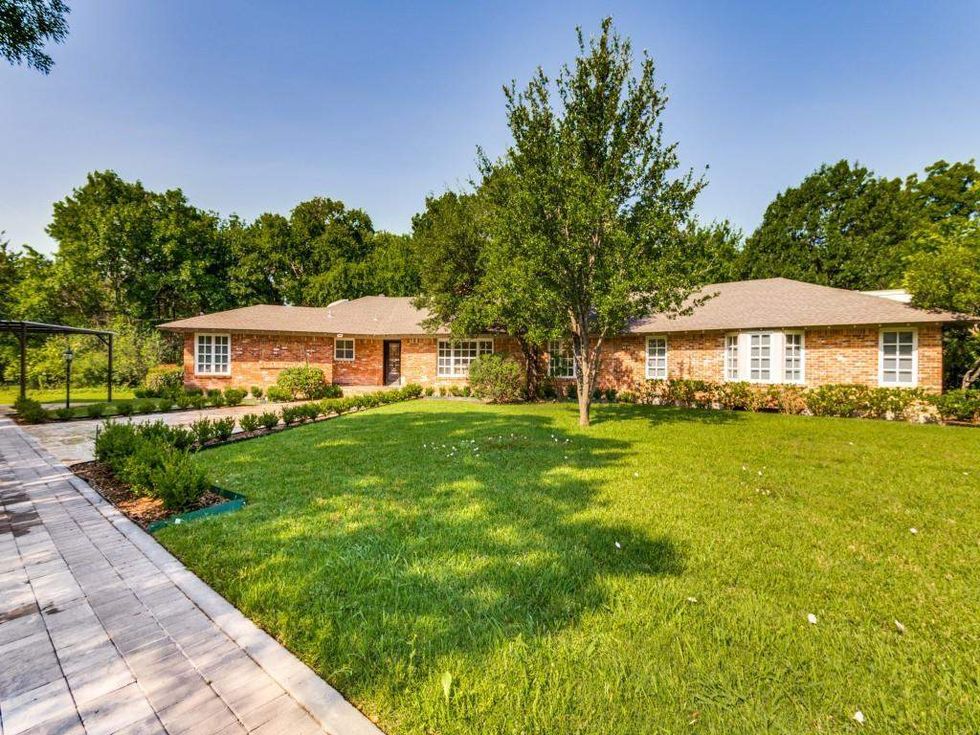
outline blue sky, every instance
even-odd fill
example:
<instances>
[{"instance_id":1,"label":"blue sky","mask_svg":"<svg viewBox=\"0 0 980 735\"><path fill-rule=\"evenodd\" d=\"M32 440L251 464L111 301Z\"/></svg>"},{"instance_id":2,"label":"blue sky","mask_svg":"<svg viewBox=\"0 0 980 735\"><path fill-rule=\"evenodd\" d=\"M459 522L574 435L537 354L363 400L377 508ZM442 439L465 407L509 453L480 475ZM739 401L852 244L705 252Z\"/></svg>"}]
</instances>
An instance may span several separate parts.
<instances>
[{"instance_id":1,"label":"blue sky","mask_svg":"<svg viewBox=\"0 0 980 735\"><path fill-rule=\"evenodd\" d=\"M856 159L887 176L904 176L939 158L962 160L980 155L980 3L610 2L363 3L97 0L73 3L68 42L51 50L57 64L50 76L0 63L0 226L14 244L28 243L50 252L54 246L44 232L53 202L66 196L91 170L111 168L154 189L180 187L198 207L251 218L263 211L286 212L299 201L323 194L367 210L377 227L404 233L427 194L461 186L473 175L476 145L495 155L507 144L501 85L513 78L524 83L538 64L550 72L575 55L575 25L594 31L607 13L638 48L651 51L671 98L666 115L667 137L678 141L683 165L706 172L709 184L697 208L703 220L727 218L751 232L772 197L827 160Z\"/></svg>"}]
</instances>

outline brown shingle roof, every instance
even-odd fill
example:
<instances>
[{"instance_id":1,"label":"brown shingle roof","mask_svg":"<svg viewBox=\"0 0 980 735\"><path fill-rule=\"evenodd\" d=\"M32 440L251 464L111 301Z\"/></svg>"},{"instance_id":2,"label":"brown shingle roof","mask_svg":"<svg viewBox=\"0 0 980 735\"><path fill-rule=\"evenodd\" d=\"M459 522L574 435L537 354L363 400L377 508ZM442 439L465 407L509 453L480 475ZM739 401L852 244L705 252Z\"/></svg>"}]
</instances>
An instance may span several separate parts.
<instances>
[{"instance_id":1,"label":"brown shingle roof","mask_svg":"<svg viewBox=\"0 0 980 735\"><path fill-rule=\"evenodd\" d=\"M714 295L691 314L672 319L663 315L637 320L630 327L629 332L642 333L881 324L898 324L960 321L965 317L945 312L925 311L887 298L781 278L712 284L700 290L699 295ZM368 296L323 307L257 305L188 318L161 325L161 329L173 331L230 331L372 336L407 336L428 334L422 325L429 312L414 308L410 297Z\"/></svg>"},{"instance_id":2,"label":"brown shingle roof","mask_svg":"<svg viewBox=\"0 0 980 735\"><path fill-rule=\"evenodd\" d=\"M708 285L697 293L701 296L714 295L689 315L672 318L663 315L637 320L630 327L630 333L645 333L801 327L952 322L962 320L962 316L944 312L922 310L887 298L782 278L771 278Z\"/></svg>"},{"instance_id":3,"label":"brown shingle roof","mask_svg":"<svg viewBox=\"0 0 980 735\"><path fill-rule=\"evenodd\" d=\"M305 334L344 334L370 336L395 335L419 335L427 333L420 323L429 316L427 311L416 309L409 297L368 296L353 300L339 302L327 307L312 307L269 305L257 305L188 318L160 325L161 329L172 331L224 331L269 332Z\"/></svg>"}]
</instances>

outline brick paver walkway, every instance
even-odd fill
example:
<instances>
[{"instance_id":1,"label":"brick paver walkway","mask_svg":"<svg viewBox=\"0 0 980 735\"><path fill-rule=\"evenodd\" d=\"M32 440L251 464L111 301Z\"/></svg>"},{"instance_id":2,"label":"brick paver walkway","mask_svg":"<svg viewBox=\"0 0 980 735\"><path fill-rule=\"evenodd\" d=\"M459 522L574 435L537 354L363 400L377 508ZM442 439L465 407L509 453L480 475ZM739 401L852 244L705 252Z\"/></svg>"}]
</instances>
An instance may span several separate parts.
<instances>
[{"instance_id":1,"label":"brick paver walkway","mask_svg":"<svg viewBox=\"0 0 980 735\"><path fill-rule=\"evenodd\" d=\"M315 674L196 577L150 537L66 469L7 418L0 420L0 735L89 733L100 735L131 733L215 734L248 732L290 735L327 732L337 735L380 735L380 731Z\"/></svg>"}]
</instances>

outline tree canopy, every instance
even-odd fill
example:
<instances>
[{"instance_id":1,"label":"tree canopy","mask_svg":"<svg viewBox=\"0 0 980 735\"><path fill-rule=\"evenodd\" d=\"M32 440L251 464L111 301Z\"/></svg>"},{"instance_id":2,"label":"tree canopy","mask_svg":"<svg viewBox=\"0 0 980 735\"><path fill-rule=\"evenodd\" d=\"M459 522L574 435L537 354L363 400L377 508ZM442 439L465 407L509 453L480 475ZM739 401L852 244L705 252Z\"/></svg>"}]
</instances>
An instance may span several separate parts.
<instances>
[{"instance_id":1,"label":"tree canopy","mask_svg":"<svg viewBox=\"0 0 980 735\"><path fill-rule=\"evenodd\" d=\"M68 26L66 17L70 11L64 0L0 0L0 54L11 64L23 64L48 74L55 63L43 49L48 42L60 43L67 37Z\"/></svg>"}]
</instances>

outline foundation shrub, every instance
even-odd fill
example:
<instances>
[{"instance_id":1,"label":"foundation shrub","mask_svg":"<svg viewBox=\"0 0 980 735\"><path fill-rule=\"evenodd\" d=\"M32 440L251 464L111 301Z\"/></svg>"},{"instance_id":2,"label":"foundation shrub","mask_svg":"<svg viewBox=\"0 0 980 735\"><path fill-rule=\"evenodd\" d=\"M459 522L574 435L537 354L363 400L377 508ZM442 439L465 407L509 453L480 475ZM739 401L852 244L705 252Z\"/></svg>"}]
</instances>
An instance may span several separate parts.
<instances>
[{"instance_id":1,"label":"foundation shrub","mask_svg":"<svg viewBox=\"0 0 980 735\"><path fill-rule=\"evenodd\" d=\"M174 364L161 364L150 368L147 372L143 382L142 387L146 397L168 397L175 398L183 391L184 371L181 366Z\"/></svg>"},{"instance_id":2,"label":"foundation shrub","mask_svg":"<svg viewBox=\"0 0 980 735\"><path fill-rule=\"evenodd\" d=\"M340 389L336 386L331 386L327 381L323 370L312 366L290 367L281 370L277 379L277 387L287 393L292 400L302 399L309 400L314 400L327 397L336 397L340 394L331 395L333 388Z\"/></svg>"},{"instance_id":3,"label":"foundation shrub","mask_svg":"<svg viewBox=\"0 0 980 735\"><path fill-rule=\"evenodd\" d=\"M214 420L213 425L214 436L219 440L224 441L231 437L235 428L236 422L234 417L230 416Z\"/></svg>"},{"instance_id":4,"label":"foundation shrub","mask_svg":"<svg viewBox=\"0 0 980 735\"><path fill-rule=\"evenodd\" d=\"M270 411L266 411L259 415L259 422L265 429L274 429L279 423L280 417L276 412Z\"/></svg>"},{"instance_id":5,"label":"foundation shrub","mask_svg":"<svg viewBox=\"0 0 980 735\"><path fill-rule=\"evenodd\" d=\"M214 423L208 418L202 418L193 422L190 427L198 444L203 445L216 436L215 432Z\"/></svg>"},{"instance_id":6,"label":"foundation shrub","mask_svg":"<svg viewBox=\"0 0 980 735\"><path fill-rule=\"evenodd\" d=\"M980 422L980 389L955 389L943 394L932 397L931 401L935 406L940 416L945 420L970 421Z\"/></svg>"},{"instance_id":7,"label":"foundation shrub","mask_svg":"<svg viewBox=\"0 0 980 735\"><path fill-rule=\"evenodd\" d=\"M239 419L239 424L244 432L252 432L258 430L261 426L259 414L250 413L242 415Z\"/></svg>"},{"instance_id":8,"label":"foundation shrub","mask_svg":"<svg viewBox=\"0 0 980 735\"><path fill-rule=\"evenodd\" d=\"M225 401L228 406L239 406L247 395L246 391L242 389L231 387L224 389L224 397Z\"/></svg>"},{"instance_id":9,"label":"foundation shrub","mask_svg":"<svg viewBox=\"0 0 980 735\"><path fill-rule=\"evenodd\" d=\"M266 390L266 395L269 401L274 402L287 402L293 399L288 391L277 386L271 386Z\"/></svg>"},{"instance_id":10,"label":"foundation shrub","mask_svg":"<svg viewBox=\"0 0 980 735\"><path fill-rule=\"evenodd\" d=\"M251 386L249 390L250 393L253 398L258 399L262 398L264 392L262 387L258 386Z\"/></svg>"},{"instance_id":11,"label":"foundation shrub","mask_svg":"<svg viewBox=\"0 0 980 735\"><path fill-rule=\"evenodd\" d=\"M102 403L93 403L86 406L86 415L90 418L101 418L105 414L106 404Z\"/></svg>"},{"instance_id":12,"label":"foundation shrub","mask_svg":"<svg viewBox=\"0 0 980 735\"><path fill-rule=\"evenodd\" d=\"M140 439L132 423L106 422L97 428L94 448L96 460L108 464L115 472L120 469L124 460L135 451L136 446Z\"/></svg>"}]
</instances>

